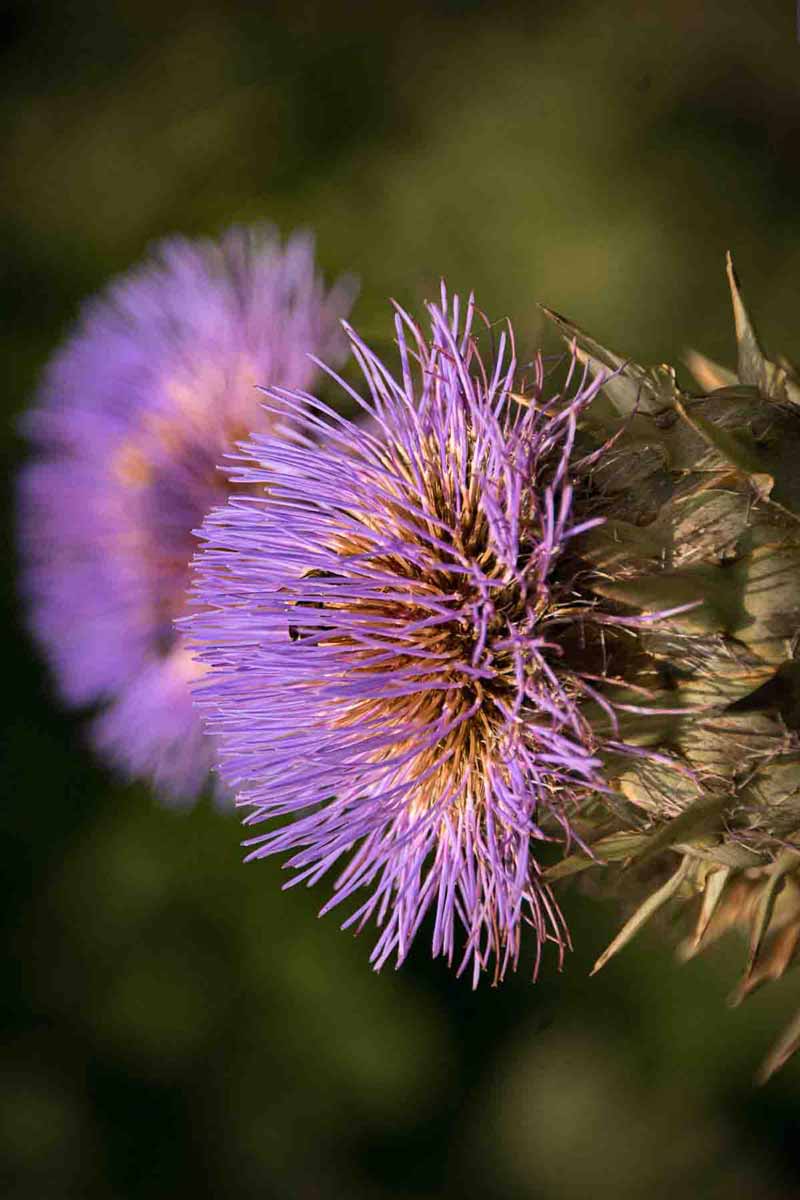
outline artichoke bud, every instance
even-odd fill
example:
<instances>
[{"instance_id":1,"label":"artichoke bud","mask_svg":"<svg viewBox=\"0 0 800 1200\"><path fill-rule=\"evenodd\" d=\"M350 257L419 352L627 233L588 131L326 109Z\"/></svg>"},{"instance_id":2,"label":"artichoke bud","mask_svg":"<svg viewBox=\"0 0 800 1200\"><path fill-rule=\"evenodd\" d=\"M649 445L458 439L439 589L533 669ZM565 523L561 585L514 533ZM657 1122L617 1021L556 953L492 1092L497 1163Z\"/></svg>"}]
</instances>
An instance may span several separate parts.
<instances>
[{"instance_id":1,"label":"artichoke bud","mask_svg":"<svg viewBox=\"0 0 800 1200\"><path fill-rule=\"evenodd\" d=\"M615 666L616 739L642 752L606 756L606 775L624 803L584 832L591 856L574 854L549 870L553 880L602 864L619 864L625 873L645 860L660 865L661 877L596 964L597 971L658 911L675 900L697 906L695 929L678 950L683 959L702 950L730 928L744 933L749 946L742 978L731 1000L737 1004L762 984L781 976L795 957L800 937L800 674L797 662L800 617L800 376L784 357L772 362L761 347L728 255L738 355L735 373L692 351L687 361L701 392L684 391L671 366L645 367L609 350L562 316L544 309L588 374L605 377L602 391L584 417L581 434L587 452L577 472L604 523L584 533L575 549L587 562L594 593L648 619L635 629L626 658ZM764 1079L800 1045L800 1016L775 1048L761 1073ZM599 726L611 719L598 708L590 717Z\"/></svg>"}]
</instances>

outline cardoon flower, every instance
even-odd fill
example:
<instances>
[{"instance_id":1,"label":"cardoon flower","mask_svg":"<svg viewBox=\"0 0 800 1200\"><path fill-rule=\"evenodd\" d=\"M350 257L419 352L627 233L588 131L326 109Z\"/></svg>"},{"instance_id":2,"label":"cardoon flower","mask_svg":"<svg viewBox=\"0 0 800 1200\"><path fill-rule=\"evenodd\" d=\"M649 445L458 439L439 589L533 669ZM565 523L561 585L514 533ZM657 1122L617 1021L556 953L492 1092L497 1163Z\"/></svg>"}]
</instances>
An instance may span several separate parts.
<instances>
[{"instance_id":1,"label":"cardoon flower","mask_svg":"<svg viewBox=\"0 0 800 1200\"><path fill-rule=\"evenodd\" d=\"M561 959L569 934L533 851L544 841L581 842L572 818L610 792L602 770L607 757L651 755L616 739L616 704L603 693L620 687L617 669L643 670L637 630L671 612L643 614L601 598L585 544L601 523L591 482L597 454L578 448L579 428L601 384L572 369L564 393L549 395L540 359L529 382L517 374L512 339L501 333L493 362L480 357L474 301L463 314L443 293L441 307L430 306L430 340L401 309L395 319L400 365L397 377L348 327L353 352L364 375L368 396L347 390L364 411L365 423L357 427L305 392L271 387L266 411L272 419L289 412L287 427L248 440L232 478L251 492L210 513L203 527L195 591L202 611L187 620L190 642L209 672L195 689L219 745L219 770L254 824L271 823L249 841L252 858L285 851L296 882L314 883L336 868L333 896L322 911L350 900L345 927L375 920L381 930L371 958L375 966L403 960L427 912L432 916L432 951L471 969L473 982L493 960L496 979L517 965L523 925L533 927L535 971L542 942L555 942ZM621 707L647 715L643 685Z\"/></svg>"},{"instance_id":2,"label":"cardoon flower","mask_svg":"<svg viewBox=\"0 0 800 1200\"><path fill-rule=\"evenodd\" d=\"M208 509L227 495L227 480L217 467L234 440L271 425L272 417L259 405L256 384L308 387L315 372L308 353L337 353L338 319L349 307L347 287L326 294L315 270L311 239L296 235L283 247L269 231L232 230L218 242L174 239L162 243L147 262L117 281L85 309L75 332L47 369L37 407L26 422L35 452L20 484L23 581L33 629L48 655L63 697L73 705L102 704L93 739L114 764L135 776L148 776L176 797L191 798L203 785L209 770L208 744L192 706L188 683L199 671L172 622L184 611L193 530Z\"/></svg>"}]
</instances>

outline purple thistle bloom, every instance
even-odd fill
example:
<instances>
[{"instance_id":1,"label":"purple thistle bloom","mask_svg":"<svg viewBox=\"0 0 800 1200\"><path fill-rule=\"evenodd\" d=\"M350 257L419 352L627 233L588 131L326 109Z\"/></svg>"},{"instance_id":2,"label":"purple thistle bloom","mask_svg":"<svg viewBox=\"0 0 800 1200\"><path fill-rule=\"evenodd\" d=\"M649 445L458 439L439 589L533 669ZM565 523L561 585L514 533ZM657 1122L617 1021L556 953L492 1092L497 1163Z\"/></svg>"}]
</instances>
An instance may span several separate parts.
<instances>
[{"instance_id":1,"label":"purple thistle bloom","mask_svg":"<svg viewBox=\"0 0 800 1200\"><path fill-rule=\"evenodd\" d=\"M203 787L210 767L209 745L192 702L188 681L203 669L188 653L172 622L185 610L194 529L211 506L228 496L229 487L218 465L233 443L254 429L269 429L274 419L260 405L257 383L308 388L316 372L308 352L338 354L344 347L337 320L348 311L352 288L340 285L327 295L315 270L311 238L296 235L284 247L270 231L234 229L217 242L174 239L163 242L149 261L120 279L87 306L72 337L48 366L37 406L26 422L36 455L21 477L21 533L24 591L29 602L32 626L51 662L63 697L72 705L104 704L92 730L96 745L126 774L148 776L175 798L191 798Z\"/></svg>"},{"instance_id":2,"label":"purple thistle bloom","mask_svg":"<svg viewBox=\"0 0 800 1200\"><path fill-rule=\"evenodd\" d=\"M270 387L267 410L273 419L288 411L292 424L245 442L232 478L251 490L209 514L199 534L206 544L196 559L196 599L202 610L184 621L191 644L210 671L194 689L218 743L219 770L254 824L270 820L270 828L249 840L250 858L287 851L295 882L313 884L336 865L339 871L327 909L359 894L345 927L374 918L382 929L371 957L377 970L391 956L402 963L426 913L433 914L433 952L472 970L473 983L494 958L496 979L518 964L522 924L534 927L537 970L543 941L557 944L560 963L570 937L530 848L537 840L572 840L571 814L592 792L605 791L599 754L603 746L582 710L582 700L599 696L581 670L587 642L634 619L617 616L594 597L582 598L569 551L574 536L602 521L575 514L573 459L578 420L603 382L577 376L573 359L565 393L547 400L541 359L525 396L517 380L512 338L501 334L493 366L483 364L472 332L477 311L471 298L463 317L443 290L441 307L430 306L430 341L401 309L395 320L401 371L398 380L347 325L352 349L367 382L368 400L338 381L365 412L365 423L356 426L307 393Z\"/></svg>"}]
</instances>

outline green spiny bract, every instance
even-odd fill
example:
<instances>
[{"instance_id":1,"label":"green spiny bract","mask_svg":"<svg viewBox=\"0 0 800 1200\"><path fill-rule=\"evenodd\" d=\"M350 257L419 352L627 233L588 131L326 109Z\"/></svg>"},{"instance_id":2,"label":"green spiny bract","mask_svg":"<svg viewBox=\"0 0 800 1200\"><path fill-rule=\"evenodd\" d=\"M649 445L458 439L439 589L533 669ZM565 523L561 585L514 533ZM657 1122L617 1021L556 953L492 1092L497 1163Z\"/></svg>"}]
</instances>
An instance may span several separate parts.
<instances>
[{"instance_id":1,"label":"green spiny bract","mask_svg":"<svg viewBox=\"0 0 800 1200\"><path fill-rule=\"evenodd\" d=\"M750 940L743 977L732 997L733 1004L787 969L800 941L800 709L800 376L786 358L773 363L763 352L746 309L729 256L728 265L738 348L736 373L692 351L686 361L704 394L682 391L672 367L645 368L604 348L558 314L545 310L591 373L610 372L601 396L592 406L581 432L588 445L605 446L586 481L608 521L585 535L579 550L593 571L593 591L638 611L655 613L695 601L699 604L636 632L634 653L645 670L616 672L639 688L614 690L619 741L639 745L651 755L607 761L607 775L623 798L610 816L607 802L586 813L582 832L597 860L578 853L550 869L553 880L604 862L630 867L649 859L661 868L661 884L638 908L596 964L597 971L669 900L700 898L695 928L678 953L690 957L733 926ZM772 1050L760 1074L766 1079L800 1044L800 1015Z\"/></svg>"}]
</instances>

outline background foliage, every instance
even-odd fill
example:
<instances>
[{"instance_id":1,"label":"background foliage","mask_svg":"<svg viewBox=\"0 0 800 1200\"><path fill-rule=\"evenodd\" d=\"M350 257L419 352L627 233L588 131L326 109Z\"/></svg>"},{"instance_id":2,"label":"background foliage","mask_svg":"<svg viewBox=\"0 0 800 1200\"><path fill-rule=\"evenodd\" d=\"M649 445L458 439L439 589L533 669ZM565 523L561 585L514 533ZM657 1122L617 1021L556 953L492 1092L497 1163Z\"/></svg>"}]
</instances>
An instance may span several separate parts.
<instances>
[{"instance_id":1,"label":"background foliage","mask_svg":"<svg viewBox=\"0 0 800 1200\"><path fill-rule=\"evenodd\" d=\"M577 946L562 977L546 966L535 988L524 976L474 993L418 948L402 972L370 973L367 940L338 933L334 918L316 921L321 891L281 893L279 863L241 866L237 820L204 804L190 813L162 809L143 788L120 786L82 749L82 721L59 710L15 608L10 522L3 585L7 717L3 749L4 1069L0 1078L0 1188L14 1200L198 1197L387 1200L393 1197L703 1197L800 1195L800 1061L759 1091L749 1081L775 1033L800 1002L796 975L732 1012L724 1008L740 946L725 943L707 959L677 969L662 930L645 935L592 981L586 971L615 928L616 906L576 892L565 899ZM800 53L790 0L482 4L453 0L402 6L272 3L46 0L2 6L4 185L0 193L4 386L3 468L9 498L21 453L14 427L41 369L86 296L141 256L149 240L169 232L210 233L238 219L315 227L323 266L362 277L356 324L371 336L388 337L386 296L417 305L444 275L496 317L513 314L522 350L533 352L545 335L534 302L542 300L640 361L662 361L693 343L720 360L733 360L722 254L730 246L768 346L800 356Z\"/></svg>"}]
</instances>

